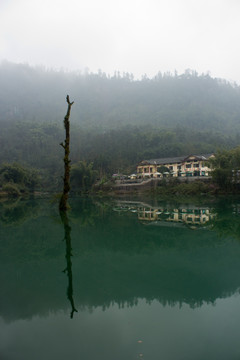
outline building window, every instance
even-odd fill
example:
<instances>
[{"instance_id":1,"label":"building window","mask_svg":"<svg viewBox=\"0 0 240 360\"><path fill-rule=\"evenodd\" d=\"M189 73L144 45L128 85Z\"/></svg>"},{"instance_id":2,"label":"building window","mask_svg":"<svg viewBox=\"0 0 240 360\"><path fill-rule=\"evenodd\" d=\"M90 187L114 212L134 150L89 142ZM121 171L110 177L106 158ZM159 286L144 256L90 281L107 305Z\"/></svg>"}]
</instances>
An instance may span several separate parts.
<instances>
[{"instance_id":1,"label":"building window","mask_svg":"<svg viewBox=\"0 0 240 360\"><path fill-rule=\"evenodd\" d=\"M193 165L195 166L193 167L197 167L198 168L199 167L199 163L197 163Z\"/></svg>"},{"instance_id":2,"label":"building window","mask_svg":"<svg viewBox=\"0 0 240 360\"><path fill-rule=\"evenodd\" d=\"M153 169L151 168L150 168L150 172L151 174Z\"/></svg>"},{"instance_id":3,"label":"building window","mask_svg":"<svg viewBox=\"0 0 240 360\"><path fill-rule=\"evenodd\" d=\"M173 166L169 166L169 170L173 170Z\"/></svg>"},{"instance_id":4,"label":"building window","mask_svg":"<svg viewBox=\"0 0 240 360\"><path fill-rule=\"evenodd\" d=\"M181 165L178 165L177 168L179 170L181 170Z\"/></svg>"},{"instance_id":5,"label":"building window","mask_svg":"<svg viewBox=\"0 0 240 360\"><path fill-rule=\"evenodd\" d=\"M186 167L187 168L191 168L193 166L191 164L187 164Z\"/></svg>"},{"instance_id":6,"label":"building window","mask_svg":"<svg viewBox=\"0 0 240 360\"><path fill-rule=\"evenodd\" d=\"M144 168L144 173L147 173L147 168Z\"/></svg>"}]
</instances>

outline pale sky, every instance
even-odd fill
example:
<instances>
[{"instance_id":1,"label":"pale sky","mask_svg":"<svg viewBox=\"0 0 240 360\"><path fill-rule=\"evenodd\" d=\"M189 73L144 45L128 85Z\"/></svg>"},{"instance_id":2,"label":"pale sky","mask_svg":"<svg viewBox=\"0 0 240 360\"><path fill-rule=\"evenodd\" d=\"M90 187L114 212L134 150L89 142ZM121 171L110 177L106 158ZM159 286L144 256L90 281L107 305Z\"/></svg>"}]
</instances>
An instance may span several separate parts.
<instances>
[{"instance_id":1,"label":"pale sky","mask_svg":"<svg viewBox=\"0 0 240 360\"><path fill-rule=\"evenodd\" d=\"M27 63L31 65L42 65L48 68L72 70L83 70L87 68L94 72L101 70L111 74L116 70L133 73L136 78L146 73L150 77L154 76L159 71L164 72L177 70L180 74L186 69L193 69L201 73L210 72L210 76L223 78L240 83L240 0L83 0L0 0L0 61L5 60L18 63Z\"/></svg>"}]
</instances>

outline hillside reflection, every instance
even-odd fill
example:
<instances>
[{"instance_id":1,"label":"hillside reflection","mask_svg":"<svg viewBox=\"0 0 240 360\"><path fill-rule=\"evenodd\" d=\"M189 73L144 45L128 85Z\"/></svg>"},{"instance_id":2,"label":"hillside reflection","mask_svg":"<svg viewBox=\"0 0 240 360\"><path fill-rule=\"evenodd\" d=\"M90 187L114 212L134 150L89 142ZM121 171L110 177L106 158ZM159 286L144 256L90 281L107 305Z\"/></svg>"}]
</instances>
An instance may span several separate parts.
<instances>
[{"instance_id":1,"label":"hillside reflection","mask_svg":"<svg viewBox=\"0 0 240 360\"><path fill-rule=\"evenodd\" d=\"M84 308L91 310L100 305L104 309L114 303L124 306L135 306L140 298L150 302L154 300L174 306L186 303L193 307L201 306L205 302L214 304L216 299L229 296L237 292L240 287L240 202L221 201L205 205L168 203L154 203L143 201L134 202L124 201L106 201L76 198L72 199L68 222L64 224L64 233L66 248L62 247L63 225L54 209L47 201L35 202L34 206L28 203L27 207L34 209L34 216L22 217L22 221L15 221L11 211L11 221L6 220L7 212L0 207L0 215L4 222L0 228L0 279L1 283L0 306L1 315L8 320L30 317L37 314L42 315L60 310L69 311L69 303L71 316L76 311ZM67 301L66 296L66 283L62 273L64 267L68 278ZM74 250L74 258L70 257L72 246Z\"/></svg>"}]
</instances>

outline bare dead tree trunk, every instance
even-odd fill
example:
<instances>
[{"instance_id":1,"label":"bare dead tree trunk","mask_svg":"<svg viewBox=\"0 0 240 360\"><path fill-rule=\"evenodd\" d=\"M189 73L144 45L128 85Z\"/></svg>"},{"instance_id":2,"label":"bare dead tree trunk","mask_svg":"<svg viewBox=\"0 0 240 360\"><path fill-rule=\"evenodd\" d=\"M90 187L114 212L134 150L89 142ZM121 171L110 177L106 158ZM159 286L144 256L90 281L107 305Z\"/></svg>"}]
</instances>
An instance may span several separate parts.
<instances>
[{"instance_id":1,"label":"bare dead tree trunk","mask_svg":"<svg viewBox=\"0 0 240 360\"><path fill-rule=\"evenodd\" d=\"M66 99L68 106L67 112L64 119L65 134L65 144L61 143L60 145L64 148L65 152L64 161L64 175L63 180L64 184L63 187L63 191L59 204L59 210L64 212L67 211L68 207L68 199L70 188L70 162L69 158L70 150L70 120L69 122L70 117L71 107L74 103L75 102L70 102L69 95L67 95Z\"/></svg>"}]
</instances>

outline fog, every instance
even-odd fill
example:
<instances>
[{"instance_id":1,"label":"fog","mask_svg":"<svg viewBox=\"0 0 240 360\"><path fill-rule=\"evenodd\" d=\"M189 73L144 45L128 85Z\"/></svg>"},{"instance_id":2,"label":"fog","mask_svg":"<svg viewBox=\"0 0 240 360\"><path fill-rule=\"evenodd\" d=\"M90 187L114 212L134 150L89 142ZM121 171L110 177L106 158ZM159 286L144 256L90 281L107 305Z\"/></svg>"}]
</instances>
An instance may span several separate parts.
<instances>
[{"instance_id":1,"label":"fog","mask_svg":"<svg viewBox=\"0 0 240 360\"><path fill-rule=\"evenodd\" d=\"M0 0L0 60L7 60L19 63L28 63L32 65L42 65L48 68L85 71L86 67L95 73L99 69L111 74L116 70L133 73L136 79L145 73L150 77L154 76L158 71L176 71L180 73L189 68L194 69L201 73L209 72L213 77L223 78L240 83L240 53L238 49L240 29L239 17L240 2L236 0L203 0L199 1L189 0L124 0L120 1L112 0L90 0L86 1L72 0L65 1L61 0Z\"/></svg>"}]
</instances>

